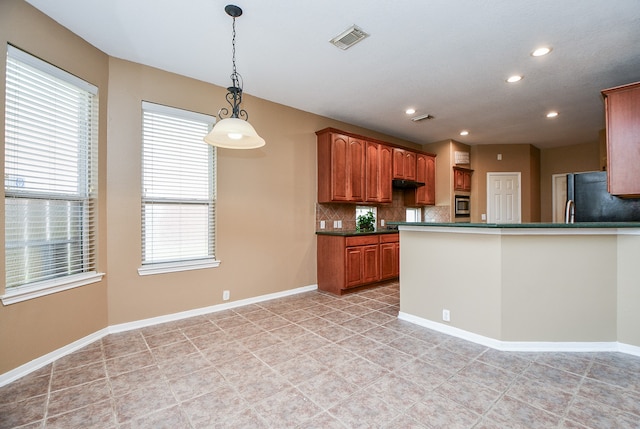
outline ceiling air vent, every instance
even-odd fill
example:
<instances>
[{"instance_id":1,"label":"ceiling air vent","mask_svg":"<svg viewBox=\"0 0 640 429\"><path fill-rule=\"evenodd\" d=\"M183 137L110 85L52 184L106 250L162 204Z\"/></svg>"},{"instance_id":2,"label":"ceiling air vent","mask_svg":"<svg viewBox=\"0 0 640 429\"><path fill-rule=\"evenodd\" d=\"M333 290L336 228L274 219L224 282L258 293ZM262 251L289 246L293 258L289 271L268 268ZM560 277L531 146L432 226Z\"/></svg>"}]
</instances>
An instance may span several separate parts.
<instances>
[{"instance_id":1,"label":"ceiling air vent","mask_svg":"<svg viewBox=\"0 0 640 429\"><path fill-rule=\"evenodd\" d=\"M339 35L330 40L330 43L343 50L347 49L369 36L369 35L356 25L352 26Z\"/></svg>"},{"instance_id":2,"label":"ceiling air vent","mask_svg":"<svg viewBox=\"0 0 640 429\"><path fill-rule=\"evenodd\" d=\"M433 116L429 114L425 114L425 115L416 116L410 119L415 122L416 122L424 120L429 120L434 119L434 116Z\"/></svg>"}]
</instances>

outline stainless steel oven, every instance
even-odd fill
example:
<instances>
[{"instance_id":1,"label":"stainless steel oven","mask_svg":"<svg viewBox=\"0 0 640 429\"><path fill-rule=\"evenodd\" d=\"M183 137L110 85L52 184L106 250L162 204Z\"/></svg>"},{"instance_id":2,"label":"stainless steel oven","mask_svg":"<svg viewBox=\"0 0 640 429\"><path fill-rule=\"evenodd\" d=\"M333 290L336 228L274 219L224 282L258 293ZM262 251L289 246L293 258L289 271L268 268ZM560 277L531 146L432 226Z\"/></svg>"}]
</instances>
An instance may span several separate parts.
<instances>
[{"instance_id":1,"label":"stainless steel oven","mask_svg":"<svg viewBox=\"0 0 640 429\"><path fill-rule=\"evenodd\" d=\"M455 195L454 199L455 209L455 217L470 217L470 197L463 195Z\"/></svg>"}]
</instances>

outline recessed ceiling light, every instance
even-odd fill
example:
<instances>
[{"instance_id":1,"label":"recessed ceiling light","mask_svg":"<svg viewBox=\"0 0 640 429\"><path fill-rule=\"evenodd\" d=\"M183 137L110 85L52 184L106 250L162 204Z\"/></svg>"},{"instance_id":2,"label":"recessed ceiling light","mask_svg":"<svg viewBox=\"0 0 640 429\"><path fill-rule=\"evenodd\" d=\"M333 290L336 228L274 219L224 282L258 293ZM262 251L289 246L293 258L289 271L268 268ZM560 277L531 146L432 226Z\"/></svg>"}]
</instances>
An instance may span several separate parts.
<instances>
[{"instance_id":1,"label":"recessed ceiling light","mask_svg":"<svg viewBox=\"0 0 640 429\"><path fill-rule=\"evenodd\" d=\"M513 75L513 76L508 77L506 81L509 83L514 83L519 81L523 79L523 76L521 75Z\"/></svg>"},{"instance_id":2,"label":"recessed ceiling light","mask_svg":"<svg viewBox=\"0 0 640 429\"><path fill-rule=\"evenodd\" d=\"M545 47L541 47L536 49L531 53L532 56L537 57L546 55L550 53L552 49L553 48Z\"/></svg>"},{"instance_id":3,"label":"recessed ceiling light","mask_svg":"<svg viewBox=\"0 0 640 429\"><path fill-rule=\"evenodd\" d=\"M465 136L469 135L469 131L465 130L461 131L460 134L461 136Z\"/></svg>"},{"instance_id":4,"label":"recessed ceiling light","mask_svg":"<svg viewBox=\"0 0 640 429\"><path fill-rule=\"evenodd\" d=\"M407 108L409 109L406 109L405 113L408 115L414 114L416 111L416 110L412 108Z\"/></svg>"},{"instance_id":5,"label":"recessed ceiling light","mask_svg":"<svg viewBox=\"0 0 640 429\"><path fill-rule=\"evenodd\" d=\"M552 111L546 114L547 119L548 118L554 118L558 116L560 114L556 111Z\"/></svg>"}]
</instances>

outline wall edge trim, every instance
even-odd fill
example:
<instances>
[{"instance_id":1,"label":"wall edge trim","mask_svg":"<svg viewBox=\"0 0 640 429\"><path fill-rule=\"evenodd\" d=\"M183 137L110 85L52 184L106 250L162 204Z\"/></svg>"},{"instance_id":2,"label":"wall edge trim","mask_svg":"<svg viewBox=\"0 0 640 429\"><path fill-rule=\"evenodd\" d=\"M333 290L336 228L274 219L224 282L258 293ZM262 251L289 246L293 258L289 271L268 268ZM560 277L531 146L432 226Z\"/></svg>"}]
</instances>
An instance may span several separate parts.
<instances>
[{"instance_id":1,"label":"wall edge trim","mask_svg":"<svg viewBox=\"0 0 640 429\"><path fill-rule=\"evenodd\" d=\"M284 297L317 290L317 284L301 287L217 305L151 318L106 327L64 346L0 375L0 388L53 362L58 359L82 348L110 334L136 329L162 323L179 320L200 315L207 314Z\"/></svg>"},{"instance_id":2,"label":"wall edge trim","mask_svg":"<svg viewBox=\"0 0 640 429\"><path fill-rule=\"evenodd\" d=\"M607 342L573 342L529 341L503 341L484 336L468 331L412 315L403 312L399 312L398 319L466 340L498 350L503 351L535 352L620 352L636 356L640 356L640 347L629 345L615 341Z\"/></svg>"}]
</instances>

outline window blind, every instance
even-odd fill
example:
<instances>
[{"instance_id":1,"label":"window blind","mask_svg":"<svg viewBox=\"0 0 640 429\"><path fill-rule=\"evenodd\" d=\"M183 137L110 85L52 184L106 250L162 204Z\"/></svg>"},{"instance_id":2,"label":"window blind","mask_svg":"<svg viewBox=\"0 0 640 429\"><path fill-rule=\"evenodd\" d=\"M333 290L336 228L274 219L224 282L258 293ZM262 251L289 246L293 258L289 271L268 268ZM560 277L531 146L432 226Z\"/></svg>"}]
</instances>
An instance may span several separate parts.
<instances>
[{"instance_id":1,"label":"window blind","mask_svg":"<svg viewBox=\"0 0 640 429\"><path fill-rule=\"evenodd\" d=\"M96 87L68 73L34 57L12 46L8 46L6 82L5 136L5 238L6 284L7 289L57 278L95 271L96 258L97 160L98 99Z\"/></svg>"},{"instance_id":2,"label":"window blind","mask_svg":"<svg viewBox=\"0 0 640 429\"><path fill-rule=\"evenodd\" d=\"M142 202L142 265L208 259L214 259L215 223L215 149L202 141L215 121L213 117L143 101Z\"/></svg>"}]
</instances>

